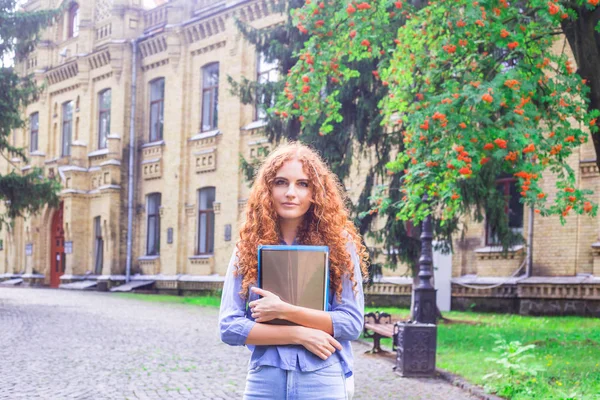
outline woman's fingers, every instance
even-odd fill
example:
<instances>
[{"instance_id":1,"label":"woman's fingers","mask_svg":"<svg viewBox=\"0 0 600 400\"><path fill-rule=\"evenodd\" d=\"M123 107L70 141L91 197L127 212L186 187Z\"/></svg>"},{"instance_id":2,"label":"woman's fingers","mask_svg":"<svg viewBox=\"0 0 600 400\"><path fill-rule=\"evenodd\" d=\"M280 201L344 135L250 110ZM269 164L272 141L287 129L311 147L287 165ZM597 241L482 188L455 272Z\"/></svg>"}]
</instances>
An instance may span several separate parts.
<instances>
[{"instance_id":1,"label":"woman's fingers","mask_svg":"<svg viewBox=\"0 0 600 400\"><path fill-rule=\"evenodd\" d=\"M341 344L335 339L333 337L329 337L328 339L330 344L336 348L337 349L341 351L343 349Z\"/></svg>"},{"instance_id":2,"label":"woman's fingers","mask_svg":"<svg viewBox=\"0 0 600 400\"><path fill-rule=\"evenodd\" d=\"M255 287L254 286L251 290L255 293L259 295L264 297L268 296L273 295L273 293L269 291Z\"/></svg>"},{"instance_id":3,"label":"woman's fingers","mask_svg":"<svg viewBox=\"0 0 600 400\"><path fill-rule=\"evenodd\" d=\"M335 349L331 348L332 349L328 349L327 346L326 346L320 345L322 346L317 346L315 350L313 351L312 352L319 357L324 360L326 360L334 353Z\"/></svg>"},{"instance_id":4,"label":"woman's fingers","mask_svg":"<svg viewBox=\"0 0 600 400\"><path fill-rule=\"evenodd\" d=\"M322 331L314 329L309 329L304 346L307 350L324 360L326 360L337 350L342 350L342 347L340 343L330 335Z\"/></svg>"},{"instance_id":5,"label":"woman's fingers","mask_svg":"<svg viewBox=\"0 0 600 400\"><path fill-rule=\"evenodd\" d=\"M261 301L263 299L257 299L259 300L255 300L249 303L248 304L250 308L256 307Z\"/></svg>"}]
</instances>

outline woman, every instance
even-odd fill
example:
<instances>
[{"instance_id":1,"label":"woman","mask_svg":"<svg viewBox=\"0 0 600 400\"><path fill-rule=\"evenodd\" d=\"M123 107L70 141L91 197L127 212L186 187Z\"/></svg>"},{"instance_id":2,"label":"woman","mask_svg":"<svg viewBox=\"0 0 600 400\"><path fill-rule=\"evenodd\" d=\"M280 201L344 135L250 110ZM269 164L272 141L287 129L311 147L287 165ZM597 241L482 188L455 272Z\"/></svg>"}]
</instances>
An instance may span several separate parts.
<instances>
[{"instance_id":1,"label":"woman","mask_svg":"<svg viewBox=\"0 0 600 400\"><path fill-rule=\"evenodd\" d=\"M352 393L353 356L350 341L358 338L363 327L364 304L362 281L367 274L367 254L355 227L348 217L341 185L320 157L308 147L297 143L280 146L268 156L259 171L250 193L246 209L246 219L240 231L240 238L229 265L223 289L219 320L222 341L231 345L247 345L252 352L246 384L244 399L347 399L346 384ZM255 287L257 279L257 246L274 244L328 245L329 249L330 275L329 312L299 307L283 302L277 295ZM288 320L298 325L282 326L263 323L277 318Z\"/></svg>"}]
</instances>

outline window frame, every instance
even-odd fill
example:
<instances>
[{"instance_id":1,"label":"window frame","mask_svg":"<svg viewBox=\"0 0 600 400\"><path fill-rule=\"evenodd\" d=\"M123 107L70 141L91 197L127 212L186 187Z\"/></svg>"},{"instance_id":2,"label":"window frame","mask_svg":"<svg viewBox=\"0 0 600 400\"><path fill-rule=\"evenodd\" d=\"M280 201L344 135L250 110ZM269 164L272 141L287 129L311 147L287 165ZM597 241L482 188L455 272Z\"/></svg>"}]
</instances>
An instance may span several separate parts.
<instances>
[{"instance_id":1,"label":"window frame","mask_svg":"<svg viewBox=\"0 0 600 400\"><path fill-rule=\"evenodd\" d=\"M150 101L149 110L149 142L154 142L158 141L163 140L164 134L164 111L165 89L165 77L159 77L154 79L149 82L149 97ZM162 86L161 97L153 100L153 89L154 85L158 85L162 81ZM158 105L158 114L156 120L156 124L161 126L155 130L153 130L153 111L155 105Z\"/></svg>"},{"instance_id":2,"label":"window frame","mask_svg":"<svg viewBox=\"0 0 600 400\"><path fill-rule=\"evenodd\" d=\"M61 135L62 139L61 154L62 157L66 157L71 156L71 148L73 136L73 116L74 110L73 99L62 103L62 114ZM71 106L70 115L70 119L65 118L66 114L66 110L67 106ZM68 128L68 142L64 140L67 137L66 132L67 134L66 125Z\"/></svg>"},{"instance_id":3,"label":"window frame","mask_svg":"<svg viewBox=\"0 0 600 400\"><path fill-rule=\"evenodd\" d=\"M215 220L214 203L216 200L216 187L213 186L201 187L197 192L198 200L197 241L196 246L196 255L210 255L214 254L215 234ZM203 205L202 198L202 193L206 193L207 202L212 204ZM202 216L206 215L206 219L205 232L202 228ZM212 202L207 201L211 199L211 195L210 191L212 191ZM203 247L205 251L201 251Z\"/></svg>"},{"instance_id":4,"label":"window frame","mask_svg":"<svg viewBox=\"0 0 600 400\"><path fill-rule=\"evenodd\" d=\"M279 78L279 66L277 61L270 63L266 63L264 53L257 53L256 62L256 72L257 70L256 78L258 83L262 84L270 82L277 82ZM259 97L257 92L255 103L255 110L254 121L261 121L266 119L267 114L267 110L262 110L259 106ZM271 98L271 105L273 106L275 102L275 98ZM266 76L265 82L261 82L261 78ZM262 67L270 67L264 70L263 71ZM264 99L264 93L260 95ZM262 103L264 103L263 99ZM273 74L274 76L270 75Z\"/></svg>"},{"instance_id":5,"label":"window frame","mask_svg":"<svg viewBox=\"0 0 600 400\"><path fill-rule=\"evenodd\" d=\"M514 196L519 196L518 190L516 190L516 186L517 182L516 178L512 177L504 177L496 180L496 186L503 185L503 196L505 200L504 211L507 218L507 222L509 225L509 229L516 231L520 230L522 232L524 223L522 219L520 227L510 227L510 205L511 195L510 191L511 187L511 184L515 185ZM485 246L499 246L500 244L497 240L492 237L493 233L489 224L489 222L486 218L485 229ZM523 204L519 202L520 205L523 210L522 214L524 215L524 208Z\"/></svg>"},{"instance_id":6,"label":"window frame","mask_svg":"<svg viewBox=\"0 0 600 400\"><path fill-rule=\"evenodd\" d=\"M103 149L107 148L107 138L110 133L111 114L112 98L112 92L111 88L106 88L98 93L98 136L97 149ZM106 127L106 132L103 132L102 125L102 119L104 115L107 115L108 123ZM103 97L108 93L109 98L108 101L108 108L103 108Z\"/></svg>"},{"instance_id":7,"label":"window frame","mask_svg":"<svg viewBox=\"0 0 600 400\"><path fill-rule=\"evenodd\" d=\"M93 221L94 225L94 273L101 276L103 267L103 259L104 242L102 234L101 216L96 216Z\"/></svg>"},{"instance_id":8,"label":"window frame","mask_svg":"<svg viewBox=\"0 0 600 400\"><path fill-rule=\"evenodd\" d=\"M161 193L155 192L156 193L151 193L146 196L146 208L147 212L146 225L146 256L156 256L160 255L160 217L161 197ZM150 226L152 220L155 225L154 234L154 240L155 248L150 249ZM152 197L157 197L156 205L156 209L152 210L150 206Z\"/></svg>"},{"instance_id":9,"label":"window frame","mask_svg":"<svg viewBox=\"0 0 600 400\"><path fill-rule=\"evenodd\" d=\"M79 21L80 13L79 15L80 10L79 3L73 2L70 7L68 13L68 28L67 37L68 39L80 36L79 35Z\"/></svg>"},{"instance_id":10,"label":"window frame","mask_svg":"<svg viewBox=\"0 0 600 400\"><path fill-rule=\"evenodd\" d=\"M220 68L220 62L213 62L202 67L201 113L201 133L218 129L218 96L219 90ZM215 68L217 77L216 85L207 86L206 79L210 69ZM205 108L205 93L210 93L210 104L208 110L209 115L205 116L204 112ZM205 129L205 122L209 121Z\"/></svg>"},{"instance_id":11,"label":"window frame","mask_svg":"<svg viewBox=\"0 0 600 400\"><path fill-rule=\"evenodd\" d=\"M30 138L29 147L30 153L34 152L38 150L39 130L39 112L35 112L30 115L29 121L30 125ZM34 116L35 118L36 124L33 123Z\"/></svg>"}]
</instances>

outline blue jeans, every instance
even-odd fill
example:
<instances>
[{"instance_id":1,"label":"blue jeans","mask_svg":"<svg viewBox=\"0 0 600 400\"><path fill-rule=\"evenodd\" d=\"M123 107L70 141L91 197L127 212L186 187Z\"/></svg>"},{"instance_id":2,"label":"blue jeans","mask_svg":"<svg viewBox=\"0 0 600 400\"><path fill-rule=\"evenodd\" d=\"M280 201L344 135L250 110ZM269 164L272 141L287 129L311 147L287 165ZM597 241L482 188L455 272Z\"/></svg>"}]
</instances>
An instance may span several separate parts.
<instances>
[{"instance_id":1,"label":"blue jeans","mask_svg":"<svg viewBox=\"0 0 600 400\"><path fill-rule=\"evenodd\" d=\"M260 366L248 371L244 396L244 400L264 399L283 400L347 400L345 377L341 365L337 363L319 370L310 372L288 371L276 367L266 366Z\"/></svg>"}]
</instances>

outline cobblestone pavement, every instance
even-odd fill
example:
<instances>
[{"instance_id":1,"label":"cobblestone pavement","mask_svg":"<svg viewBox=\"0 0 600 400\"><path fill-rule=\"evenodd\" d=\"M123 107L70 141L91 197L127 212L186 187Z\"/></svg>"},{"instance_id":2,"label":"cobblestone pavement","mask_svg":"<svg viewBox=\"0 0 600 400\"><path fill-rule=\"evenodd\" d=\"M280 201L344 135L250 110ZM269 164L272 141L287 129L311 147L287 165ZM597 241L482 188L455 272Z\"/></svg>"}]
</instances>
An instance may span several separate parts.
<instances>
[{"instance_id":1,"label":"cobblestone pavement","mask_svg":"<svg viewBox=\"0 0 600 400\"><path fill-rule=\"evenodd\" d=\"M244 347L229 347L219 341L216 309L177 304L155 303L126 298L107 293L21 288L0 288L0 399L238 399L242 396L249 353ZM367 346L355 342L356 366L356 399L471 399L465 393L441 380L411 379L401 378L393 373L390 362L377 357L364 355Z\"/></svg>"}]
</instances>

